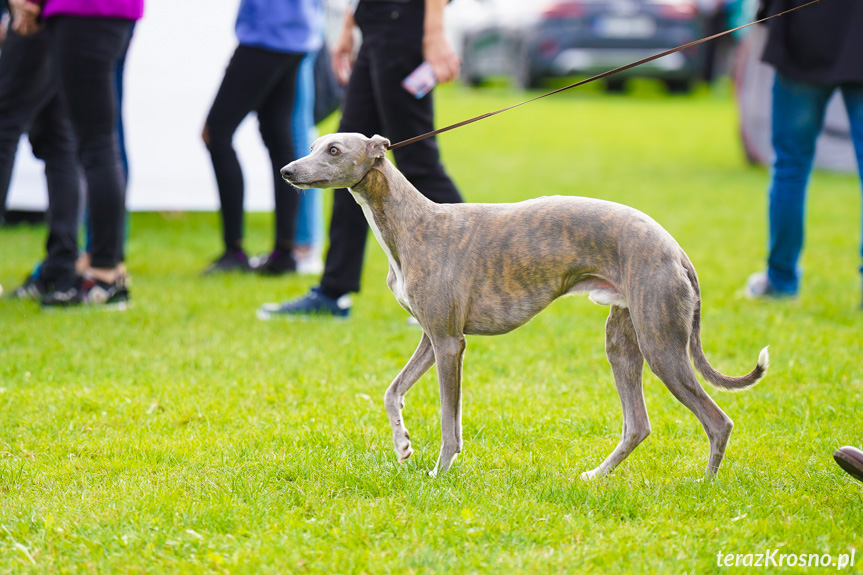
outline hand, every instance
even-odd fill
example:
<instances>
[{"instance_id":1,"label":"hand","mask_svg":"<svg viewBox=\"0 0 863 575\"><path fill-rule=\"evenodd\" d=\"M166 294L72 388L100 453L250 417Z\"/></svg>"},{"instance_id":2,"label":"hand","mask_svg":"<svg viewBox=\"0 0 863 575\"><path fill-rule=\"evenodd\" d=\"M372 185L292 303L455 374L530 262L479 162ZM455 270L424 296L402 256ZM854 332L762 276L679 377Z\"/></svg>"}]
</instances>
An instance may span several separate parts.
<instances>
[{"instance_id":1,"label":"hand","mask_svg":"<svg viewBox=\"0 0 863 575\"><path fill-rule=\"evenodd\" d=\"M9 0L9 7L12 18L12 30L16 33L22 36L30 36L35 34L41 30L44 26L37 20L41 12L41 7L37 4L28 0Z\"/></svg>"},{"instance_id":2,"label":"hand","mask_svg":"<svg viewBox=\"0 0 863 575\"><path fill-rule=\"evenodd\" d=\"M438 83L444 83L458 78L460 71L460 60L451 44L442 31L433 33L426 32L423 39L423 52L424 60L430 64L434 72L435 78Z\"/></svg>"},{"instance_id":3,"label":"hand","mask_svg":"<svg viewBox=\"0 0 863 575\"><path fill-rule=\"evenodd\" d=\"M354 35L353 31L354 25L353 15L349 12L346 17L344 25L338 39L332 47L330 52L331 58L331 68L338 82L343 85L347 84L354 64Z\"/></svg>"}]
</instances>

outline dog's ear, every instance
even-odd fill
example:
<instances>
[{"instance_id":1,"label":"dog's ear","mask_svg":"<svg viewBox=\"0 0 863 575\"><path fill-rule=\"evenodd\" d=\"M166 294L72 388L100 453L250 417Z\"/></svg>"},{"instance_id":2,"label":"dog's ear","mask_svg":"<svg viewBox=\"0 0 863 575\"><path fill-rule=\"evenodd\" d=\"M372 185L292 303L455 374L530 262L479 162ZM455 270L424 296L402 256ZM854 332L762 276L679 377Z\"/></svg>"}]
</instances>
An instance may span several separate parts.
<instances>
[{"instance_id":1,"label":"dog's ear","mask_svg":"<svg viewBox=\"0 0 863 575\"><path fill-rule=\"evenodd\" d=\"M390 142L387 138L379 135L374 135L369 139L368 146L368 157L373 158L381 158L385 157L387 149L389 148Z\"/></svg>"}]
</instances>

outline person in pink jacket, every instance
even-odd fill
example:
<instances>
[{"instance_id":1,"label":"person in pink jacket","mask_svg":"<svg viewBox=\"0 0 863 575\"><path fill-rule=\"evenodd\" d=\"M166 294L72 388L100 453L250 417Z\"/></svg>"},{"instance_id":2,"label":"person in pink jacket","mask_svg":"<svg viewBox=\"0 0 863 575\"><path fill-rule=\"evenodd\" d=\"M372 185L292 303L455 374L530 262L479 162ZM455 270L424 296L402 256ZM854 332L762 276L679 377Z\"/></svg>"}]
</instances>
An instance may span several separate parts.
<instances>
[{"instance_id":1,"label":"person in pink jacket","mask_svg":"<svg viewBox=\"0 0 863 575\"><path fill-rule=\"evenodd\" d=\"M33 34L44 26L48 28L61 97L66 107L77 138L77 153L85 174L92 240L90 267L80 276L71 278L65 285L59 283L41 299L44 306L67 306L89 304L124 307L129 299L128 283L122 264L122 247L125 217L125 183L116 131L118 108L115 76L118 63L127 48L133 25L143 14L143 0L10 0L14 31L22 35Z\"/></svg>"}]
</instances>

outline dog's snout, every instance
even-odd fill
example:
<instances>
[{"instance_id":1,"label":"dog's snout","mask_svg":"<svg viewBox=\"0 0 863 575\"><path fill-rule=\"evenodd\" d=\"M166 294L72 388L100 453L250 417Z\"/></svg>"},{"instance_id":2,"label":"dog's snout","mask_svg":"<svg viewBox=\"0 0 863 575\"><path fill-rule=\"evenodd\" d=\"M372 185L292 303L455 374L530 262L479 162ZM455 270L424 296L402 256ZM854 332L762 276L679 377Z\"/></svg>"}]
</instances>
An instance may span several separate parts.
<instances>
[{"instance_id":1,"label":"dog's snout","mask_svg":"<svg viewBox=\"0 0 863 575\"><path fill-rule=\"evenodd\" d=\"M291 164L288 164L281 169L280 172L281 175L284 180L290 181L294 173L294 171L291 166Z\"/></svg>"}]
</instances>

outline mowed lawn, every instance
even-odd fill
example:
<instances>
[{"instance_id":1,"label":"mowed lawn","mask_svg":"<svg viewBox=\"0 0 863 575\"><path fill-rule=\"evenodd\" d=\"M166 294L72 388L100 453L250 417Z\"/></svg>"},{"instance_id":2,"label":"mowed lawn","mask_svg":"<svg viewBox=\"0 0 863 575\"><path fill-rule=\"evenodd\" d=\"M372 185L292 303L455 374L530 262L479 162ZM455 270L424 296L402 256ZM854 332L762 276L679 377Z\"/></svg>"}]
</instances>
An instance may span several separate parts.
<instances>
[{"instance_id":1,"label":"mowed lawn","mask_svg":"<svg viewBox=\"0 0 863 575\"><path fill-rule=\"evenodd\" d=\"M43 312L34 303L0 300L0 573L565 573L703 573L735 571L717 565L717 554L781 553L856 554L856 571L863 569L863 489L834 465L832 451L843 444L863 445L863 317L859 274L860 185L854 176L817 173L811 185L803 293L793 302L751 302L740 295L746 277L764 266L767 170L747 166L740 151L733 102L721 92L671 98L647 88L634 95L609 97L594 90L568 92L440 136L445 163L469 202L503 202L556 194L588 195L630 204L650 214L674 235L697 267L703 292L703 337L707 358L726 374L748 373L763 345L771 345L771 370L760 386L739 395L707 390L736 424L718 480L703 481L709 443L698 421L646 369L645 392L653 433L609 478L587 483L578 474L598 465L618 443L621 425L620 406L603 348L606 310L581 297L560 300L519 331L495 338L469 337L464 370L464 449L449 475L429 478L440 448L437 383L433 369L408 394L405 418L416 452L406 464L397 464L382 400L384 390L411 354L420 337L385 286L386 258L370 237L363 287L350 321L262 322L254 318L257 305L301 295L317 278L199 277L200 270L220 251L216 214L133 214L128 252L135 306L124 313L91 311ZM11 292L42 254L45 229L0 228L0 283ZM524 96L499 87L481 91L452 86L438 91L439 126L514 103ZM272 217L257 213L248 217L250 252L268 249Z\"/></svg>"}]
</instances>

